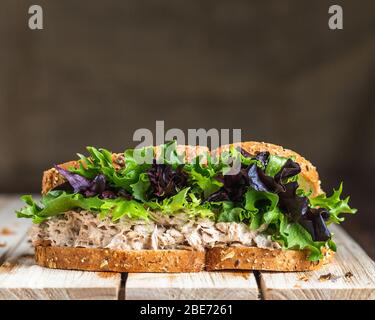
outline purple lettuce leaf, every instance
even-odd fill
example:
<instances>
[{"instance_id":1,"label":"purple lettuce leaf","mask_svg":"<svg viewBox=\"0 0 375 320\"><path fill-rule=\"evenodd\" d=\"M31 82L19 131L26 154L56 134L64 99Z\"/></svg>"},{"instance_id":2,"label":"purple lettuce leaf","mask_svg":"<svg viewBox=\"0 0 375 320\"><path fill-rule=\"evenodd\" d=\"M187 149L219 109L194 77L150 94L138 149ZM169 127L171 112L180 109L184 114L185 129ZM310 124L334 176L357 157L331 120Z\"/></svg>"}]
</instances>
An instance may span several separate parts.
<instances>
[{"instance_id":1,"label":"purple lettuce leaf","mask_svg":"<svg viewBox=\"0 0 375 320\"><path fill-rule=\"evenodd\" d=\"M279 182L281 184L284 180L289 178L295 176L301 172L301 168L300 168L299 164L290 159L288 159L281 169L275 176L275 180Z\"/></svg>"},{"instance_id":2,"label":"purple lettuce leaf","mask_svg":"<svg viewBox=\"0 0 375 320\"><path fill-rule=\"evenodd\" d=\"M267 192L271 192L273 190L266 186L266 184L270 185L273 179L270 177L272 180L268 182L267 176L265 176L261 168L260 168L256 166L258 165L254 164L248 168L247 176L248 175L249 182L249 186L250 186L257 191Z\"/></svg>"},{"instance_id":3,"label":"purple lettuce leaf","mask_svg":"<svg viewBox=\"0 0 375 320\"><path fill-rule=\"evenodd\" d=\"M91 185L91 181L88 179L78 174L73 173L56 165L54 167L69 183L73 189L74 193L78 193L83 192L89 189Z\"/></svg>"},{"instance_id":4,"label":"purple lettuce leaf","mask_svg":"<svg viewBox=\"0 0 375 320\"><path fill-rule=\"evenodd\" d=\"M307 197L298 196L296 193L298 186L298 182L291 182L285 185L286 191L279 194L279 206L286 214L290 219L300 224L311 234L313 241L327 241L331 236L325 222L329 217L329 212L325 209L321 208L317 209L309 207L309 201Z\"/></svg>"},{"instance_id":5,"label":"purple lettuce leaf","mask_svg":"<svg viewBox=\"0 0 375 320\"><path fill-rule=\"evenodd\" d=\"M64 177L72 188L74 193L80 193L87 197L93 197L97 195L104 197L108 197L108 193L102 195L106 190L107 185L106 184L106 179L104 175L100 174L94 177L94 179L89 179L77 174L64 169L56 165L55 164L55 169ZM62 185L58 187L66 188L66 182Z\"/></svg>"},{"instance_id":6,"label":"purple lettuce leaf","mask_svg":"<svg viewBox=\"0 0 375 320\"><path fill-rule=\"evenodd\" d=\"M255 157L255 159L260 161L262 164L264 169L265 168L266 168L270 154L269 152L259 152Z\"/></svg>"},{"instance_id":7,"label":"purple lettuce leaf","mask_svg":"<svg viewBox=\"0 0 375 320\"><path fill-rule=\"evenodd\" d=\"M147 174L149 178L154 195L159 198L164 198L172 196L176 194L181 190L187 186L188 182L188 175L183 170L183 165L178 166L176 169L173 169L171 165L167 164L157 164L155 159L152 166L149 170L148 168Z\"/></svg>"}]
</instances>

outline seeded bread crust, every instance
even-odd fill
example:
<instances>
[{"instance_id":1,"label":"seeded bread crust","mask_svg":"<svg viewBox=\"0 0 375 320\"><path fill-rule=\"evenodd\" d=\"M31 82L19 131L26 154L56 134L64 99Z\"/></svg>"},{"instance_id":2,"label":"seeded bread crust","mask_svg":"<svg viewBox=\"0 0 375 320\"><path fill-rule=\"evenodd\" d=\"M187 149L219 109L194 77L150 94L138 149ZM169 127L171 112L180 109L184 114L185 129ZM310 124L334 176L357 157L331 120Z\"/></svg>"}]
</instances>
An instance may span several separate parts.
<instances>
[{"instance_id":1,"label":"seeded bread crust","mask_svg":"<svg viewBox=\"0 0 375 320\"><path fill-rule=\"evenodd\" d=\"M311 189L313 198L318 195L324 193L321 187L321 183L316 167L309 161L297 153L293 151L274 144L262 142L248 141L250 142L244 142L221 146L221 147L213 151L213 154L219 154L224 151L229 149L231 146L240 147L246 151L251 155L255 156L258 152L268 152L273 155L276 155L284 157L293 157L296 162L301 166L301 175L307 186L305 187Z\"/></svg>"},{"instance_id":2,"label":"seeded bread crust","mask_svg":"<svg viewBox=\"0 0 375 320\"><path fill-rule=\"evenodd\" d=\"M94 248L80 248L45 246L35 246L35 259L37 264L41 266L56 269L64 269L94 271L129 272L151 272L155 273L192 272L223 270L258 270L291 272L316 270L331 262L333 258L333 252L329 250L325 251L324 259L317 262L307 261L308 252L292 250L271 250L253 247L229 247L225 248L217 247L209 249L205 252L192 250L131 250L125 251Z\"/></svg>"},{"instance_id":3,"label":"seeded bread crust","mask_svg":"<svg viewBox=\"0 0 375 320\"><path fill-rule=\"evenodd\" d=\"M332 261L334 253L330 250L326 250L324 253L324 258L319 261L312 262L308 260L308 251L286 250L271 250L254 247L229 247L225 248L215 247L206 251L206 269L210 271L219 270L254 270L277 271L282 271L286 272L293 271L309 271L318 269Z\"/></svg>"},{"instance_id":4,"label":"seeded bread crust","mask_svg":"<svg viewBox=\"0 0 375 320\"><path fill-rule=\"evenodd\" d=\"M65 247L43 246L35 246L35 259L37 264L41 266L56 269L65 269L95 271L130 272L152 272L156 273L163 272L198 272L204 270L205 264L205 252L189 250L132 250L124 251L94 248L77 248Z\"/></svg>"}]
</instances>

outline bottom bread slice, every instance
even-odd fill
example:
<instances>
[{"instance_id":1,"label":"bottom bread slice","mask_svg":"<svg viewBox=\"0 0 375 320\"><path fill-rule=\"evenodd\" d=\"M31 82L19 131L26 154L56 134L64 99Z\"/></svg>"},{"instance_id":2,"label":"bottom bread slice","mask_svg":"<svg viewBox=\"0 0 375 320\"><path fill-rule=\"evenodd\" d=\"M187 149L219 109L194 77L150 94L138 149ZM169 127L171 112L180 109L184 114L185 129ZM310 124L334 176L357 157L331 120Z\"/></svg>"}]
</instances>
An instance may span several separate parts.
<instances>
[{"instance_id":1,"label":"bottom bread slice","mask_svg":"<svg viewBox=\"0 0 375 320\"><path fill-rule=\"evenodd\" d=\"M108 249L46 246L35 246L35 258L38 265L50 268L95 271L132 272L197 272L205 270L256 270L279 271L306 271L318 269L332 260L333 252L329 250L324 252L324 259L315 262L309 261L307 251L268 249L253 247L216 247L206 250L206 252L190 250L132 250L124 251Z\"/></svg>"},{"instance_id":2,"label":"bottom bread slice","mask_svg":"<svg viewBox=\"0 0 375 320\"><path fill-rule=\"evenodd\" d=\"M330 262L333 257L333 252L329 250L324 251L324 258L319 261L308 261L308 251L294 250L272 250L254 247L230 247L224 248L214 247L216 248L209 249L206 254L206 270L254 270L279 271L308 271L317 269Z\"/></svg>"},{"instance_id":3,"label":"bottom bread slice","mask_svg":"<svg viewBox=\"0 0 375 320\"><path fill-rule=\"evenodd\" d=\"M50 268L96 271L131 272L198 272L204 270L205 266L205 252L189 250L135 250L123 251L107 249L93 248L80 248L66 247L44 246L35 246L35 260L38 265Z\"/></svg>"}]
</instances>

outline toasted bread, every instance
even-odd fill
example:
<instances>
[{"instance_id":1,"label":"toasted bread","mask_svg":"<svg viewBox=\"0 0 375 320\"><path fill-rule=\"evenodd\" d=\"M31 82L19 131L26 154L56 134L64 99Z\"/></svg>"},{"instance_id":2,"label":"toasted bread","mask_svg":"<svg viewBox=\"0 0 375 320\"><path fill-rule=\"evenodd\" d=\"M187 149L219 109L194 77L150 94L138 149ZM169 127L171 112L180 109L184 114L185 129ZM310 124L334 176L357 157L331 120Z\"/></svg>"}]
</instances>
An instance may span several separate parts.
<instances>
[{"instance_id":1,"label":"toasted bread","mask_svg":"<svg viewBox=\"0 0 375 320\"><path fill-rule=\"evenodd\" d=\"M198 272L204 270L205 264L205 252L190 250L129 250L125 251L106 249L90 248L57 247L51 246L35 246L35 260L38 265L50 268L95 271L134 272Z\"/></svg>"},{"instance_id":2,"label":"toasted bread","mask_svg":"<svg viewBox=\"0 0 375 320\"><path fill-rule=\"evenodd\" d=\"M296 250L272 250L254 247L227 247L225 248L215 247L206 251L206 269L211 271L216 270L257 270L280 271L308 271L317 269L330 262L333 257L333 252L327 249L324 253L324 258L319 261L315 261L313 262L308 260L308 251Z\"/></svg>"},{"instance_id":3,"label":"toasted bread","mask_svg":"<svg viewBox=\"0 0 375 320\"><path fill-rule=\"evenodd\" d=\"M334 254L331 250L326 250L322 260L313 262L307 259L308 252L295 250L266 249L254 247L216 247L206 250L206 252L193 250L129 250L125 251L99 248L83 248L44 246L35 246L35 258L38 265L49 268L94 271L131 272L150 272L154 273L189 272L224 270L250 270L283 271L290 272L315 270L332 261Z\"/></svg>"}]
</instances>

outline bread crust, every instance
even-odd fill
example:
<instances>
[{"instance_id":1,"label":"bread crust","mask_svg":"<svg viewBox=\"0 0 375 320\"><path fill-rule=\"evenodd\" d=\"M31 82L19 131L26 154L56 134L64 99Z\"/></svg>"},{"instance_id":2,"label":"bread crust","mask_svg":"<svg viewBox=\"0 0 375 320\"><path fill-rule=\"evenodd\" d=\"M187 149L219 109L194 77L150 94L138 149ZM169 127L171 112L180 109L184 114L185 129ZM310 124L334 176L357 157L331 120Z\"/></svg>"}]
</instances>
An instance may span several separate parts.
<instances>
[{"instance_id":1,"label":"bread crust","mask_svg":"<svg viewBox=\"0 0 375 320\"><path fill-rule=\"evenodd\" d=\"M108 249L44 246L40 245L35 247L35 259L37 264L41 266L56 269L64 269L94 271L129 272L150 272L154 273L193 272L223 270L257 270L293 272L315 270L332 261L333 257L333 252L329 250L325 251L324 257L321 261L312 262L307 260L308 251L266 249L254 247L214 247L205 251L187 250L131 250L125 251Z\"/></svg>"},{"instance_id":2,"label":"bread crust","mask_svg":"<svg viewBox=\"0 0 375 320\"><path fill-rule=\"evenodd\" d=\"M187 250L133 250L123 251L107 249L90 248L57 247L51 246L35 246L35 259L37 264L41 266L56 269L65 269L95 271L130 272L151 272L155 273L162 272L198 272L204 270L205 264L205 252L201 251Z\"/></svg>"},{"instance_id":3,"label":"bread crust","mask_svg":"<svg viewBox=\"0 0 375 320\"><path fill-rule=\"evenodd\" d=\"M312 192L312 196L314 197L320 194L324 193L321 187L321 182L316 167L309 161L296 152L289 149L286 149L281 146L269 143L252 141L246 142L241 142L233 144L224 145L213 151L212 153L217 155L224 151L229 149L231 145L235 147L240 147L250 154L254 156L260 152L268 152L272 155L277 155L283 157L293 157L298 164L299 164L301 168L301 172L300 174L303 178Z\"/></svg>"},{"instance_id":4,"label":"bread crust","mask_svg":"<svg viewBox=\"0 0 375 320\"><path fill-rule=\"evenodd\" d=\"M308 260L308 252L300 250L282 250L278 249L272 250L254 247L229 247L225 248L216 247L208 249L206 253L206 269L210 271L219 270L256 270L279 271L309 271L318 269L332 260L333 256L333 252L329 250L325 251L323 260L313 262Z\"/></svg>"}]
</instances>

